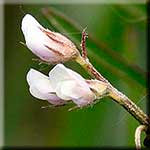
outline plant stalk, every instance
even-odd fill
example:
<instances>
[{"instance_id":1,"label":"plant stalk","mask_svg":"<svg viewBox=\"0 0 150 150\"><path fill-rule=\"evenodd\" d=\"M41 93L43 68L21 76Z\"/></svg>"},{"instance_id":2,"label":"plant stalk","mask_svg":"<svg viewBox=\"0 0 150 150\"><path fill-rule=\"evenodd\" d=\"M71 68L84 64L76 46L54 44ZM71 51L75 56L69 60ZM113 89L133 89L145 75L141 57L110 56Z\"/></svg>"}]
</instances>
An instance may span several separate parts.
<instances>
[{"instance_id":1,"label":"plant stalk","mask_svg":"<svg viewBox=\"0 0 150 150\"><path fill-rule=\"evenodd\" d=\"M80 64L90 75L103 82L107 83L108 87L109 96L116 102L125 108L137 121L139 121L140 124L147 125L148 127L150 120L149 122L149 117L132 101L125 95L119 91L114 87L111 85L109 81L102 76L94 67L89 61L88 59L85 59L79 55L76 59L76 62Z\"/></svg>"},{"instance_id":2,"label":"plant stalk","mask_svg":"<svg viewBox=\"0 0 150 150\"><path fill-rule=\"evenodd\" d=\"M111 85L110 90L109 96L115 101L125 108L135 119L139 121L139 123L145 125L149 125L149 119L147 115L139 108L141 107L139 107L125 95L121 92L117 90L117 89L112 86Z\"/></svg>"}]
</instances>

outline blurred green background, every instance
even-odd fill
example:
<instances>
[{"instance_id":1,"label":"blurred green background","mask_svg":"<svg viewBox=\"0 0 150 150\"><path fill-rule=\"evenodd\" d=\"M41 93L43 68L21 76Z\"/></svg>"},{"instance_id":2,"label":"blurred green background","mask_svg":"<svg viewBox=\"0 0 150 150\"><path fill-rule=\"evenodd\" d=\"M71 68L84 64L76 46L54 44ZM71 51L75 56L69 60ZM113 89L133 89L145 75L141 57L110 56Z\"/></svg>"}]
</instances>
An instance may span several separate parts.
<instances>
[{"instance_id":1,"label":"blurred green background","mask_svg":"<svg viewBox=\"0 0 150 150\"><path fill-rule=\"evenodd\" d=\"M14 4L10 5L6 4L5 7L5 62L5 146L12 146L65 147L134 147L134 134L135 130L138 125L137 121L120 106L108 98L104 98L98 103L92 107L68 112L68 109L74 105L72 104L59 108L49 108L41 109L42 106L48 105L48 103L43 101L38 100L31 96L29 92L26 80L26 75L31 67L40 70L44 73L48 73L48 72L52 66L47 67L32 61L32 58L36 58L28 49L19 43L21 41L25 42L21 30L21 20L25 13L29 13L36 17L41 24L48 28L62 33L71 39L80 48L81 31L86 27L89 34L89 37L87 41L87 47L90 60L101 73L116 87L132 99L139 106L146 112L146 98L147 94L146 81L146 17L146 5L114 5L94 4L86 5L82 4L70 5L20 5ZM74 62L68 62L64 64L73 69L86 78L90 78L80 66Z\"/></svg>"}]
</instances>

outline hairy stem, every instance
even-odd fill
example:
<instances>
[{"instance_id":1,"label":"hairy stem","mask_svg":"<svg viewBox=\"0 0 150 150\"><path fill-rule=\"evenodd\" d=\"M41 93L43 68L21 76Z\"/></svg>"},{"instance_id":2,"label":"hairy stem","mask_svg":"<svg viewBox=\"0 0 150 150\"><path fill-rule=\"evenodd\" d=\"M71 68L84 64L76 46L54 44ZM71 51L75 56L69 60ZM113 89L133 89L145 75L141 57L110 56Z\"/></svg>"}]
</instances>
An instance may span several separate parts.
<instances>
[{"instance_id":1,"label":"hairy stem","mask_svg":"<svg viewBox=\"0 0 150 150\"><path fill-rule=\"evenodd\" d=\"M85 60L84 58L79 55L76 59L76 62L80 64L90 75L99 80L107 83L109 82L100 74L88 60L88 59Z\"/></svg>"},{"instance_id":2,"label":"hairy stem","mask_svg":"<svg viewBox=\"0 0 150 150\"><path fill-rule=\"evenodd\" d=\"M103 82L107 83L107 84L109 91L109 95L114 101L118 103L126 109L135 119L139 121L140 124L149 125L149 118L140 108L125 95L112 86L109 81L104 78L94 67L88 60L89 59L85 59L79 55L76 60L76 62L80 64L88 73L97 79Z\"/></svg>"},{"instance_id":3,"label":"hairy stem","mask_svg":"<svg viewBox=\"0 0 150 150\"><path fill-rule=\"evenodd\" d=\"M149 119L147 115L132 101L125 95L112 86L110 88L110 94L109 94L111 98L125 108L135 119L139 121L140 124L147 125L149 124Z\"/></svg>"},{"instance_id":4,"label":"hairy stem","mask_svg":"<svg viewBox=\"0 0 150 150\"><path fill-rule=\"evenodd\" d=\"M86 39L88 36L88 34L86 32L86 27L82 32L81 44L82 52L82 57L85 59L87 59L87 55L86 44Z\"/></svg>"}]
</instances>

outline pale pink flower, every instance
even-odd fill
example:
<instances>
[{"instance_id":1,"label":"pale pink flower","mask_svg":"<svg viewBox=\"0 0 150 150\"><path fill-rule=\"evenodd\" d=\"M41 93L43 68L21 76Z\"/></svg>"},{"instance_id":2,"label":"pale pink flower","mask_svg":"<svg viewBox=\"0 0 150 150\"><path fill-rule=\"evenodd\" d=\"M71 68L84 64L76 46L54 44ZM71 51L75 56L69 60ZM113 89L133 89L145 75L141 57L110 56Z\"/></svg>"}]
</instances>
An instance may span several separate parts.
<instances>
[{"instance_id":1,"label":"pale pink flower","mask_svg":"<svg viewBox=\"0 0 150 150\"><path fill-rule=\"evenodd\" d=\"M32 69L28 72L27 76L27 80L30 87L30 92L34 97L45 100L49 100L49 102L54 103L58 102L58 105L61 101L61 103L71 100L80 107L87 105L93 102L96 97L94 93L90 90L89 86L86 82L86 81L82 76L61 64L57 64L49 73L49 77L48 77L37 71ZM53 99L54 97L54 101Z\"/></svg>"},{"instance_id":2,"label":"pale pink flower","mask_svg":"<svg viewBox=\"0 0 150 150\"><path fill-rule=\"evenodd\" d=\"M30 87L29 89L31 94L32 95L37 98L42 100L46 100L50 103L56 105L61 105L65 103L65 101L64 101L58 97L56 96L55 92L51 86L50 80L49 80L48 76L45 75L41 73L40 72L33 69L29 69L31 70L27 73L27 81Z\"/></svg>"},{"instance_id":3,"label":"pale pink flower","mask_svg":"<svg viewBox=\"0 0 150 150\"><path fill-rule=\"evenodd\" d=\"M49 74L49 78L51 82L51 84L57 95L57 96L61 98L61 99L70 100L70 99L80 107L80 106L84 106L93 102L93 101L96 97L94 93L90 90L89 85L87 84L85 79L79 74L75 72L61 64L58 64L51 70Z\"/></svg>"},{"instance_id":4,"label":"pale pink flower","mask_svg":"<svg viewBox=\"0 0 150 150\"><path fill-rule=\"evenodd\" d=\"M61 34L59 33L53 32L47 29L40 25L34 17L29 14L26 14L22 20L22 24L21 28L23 32L25 39L27 47L36 55L41 59L46 62L55 64L56 63L64 62L77 57L79 53L74 44L67 38Z\"/></svg>"}]
</instances>

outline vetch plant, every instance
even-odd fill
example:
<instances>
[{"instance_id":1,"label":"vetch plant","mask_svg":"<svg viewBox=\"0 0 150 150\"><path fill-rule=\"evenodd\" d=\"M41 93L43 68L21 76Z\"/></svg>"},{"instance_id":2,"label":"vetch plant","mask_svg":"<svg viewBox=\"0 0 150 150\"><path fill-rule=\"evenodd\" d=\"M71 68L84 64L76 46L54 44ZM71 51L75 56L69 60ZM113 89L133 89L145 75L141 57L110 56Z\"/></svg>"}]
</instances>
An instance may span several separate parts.
<instances>
[{"instance_id":1,"label":"vetch plant","mask_svg":"<svg viewBox=\"0 0 150 150\"><path fill-rule=\"evenodd\" d=\"M102 99L103 97L108 96L128 111L141 125L136 129L135 136L135 140L136 148L139 149L141 148L140 135L143 130L147 135L147 132L150 127L150 120L148 116L135 104L125 95L121 92L116 89L106 78L102 76L100 72L98 72L90 62L87 56L86 45L86 39L87 35L84 29L82 33L81 44L82 55L80 54L74 44L67 38L59 33L53 32L41 26L30 14L26 14L22 21L22 29L25 39L27 47L36 55L42 60L50 64L57 64L49 73L49 77L33 69L30 70L27 75L27 81L30 87L30 93L35 97L39 99L46 100L54 105L65 105L68 101L72 101L76 104L75 108L82 108L88 105L95 104L98 99ZM65 67L62 63L69 60L74 60L84 68L94 79L89 80L85 80L82 76L68 68Z\"/></svg>"}]
</instances>

